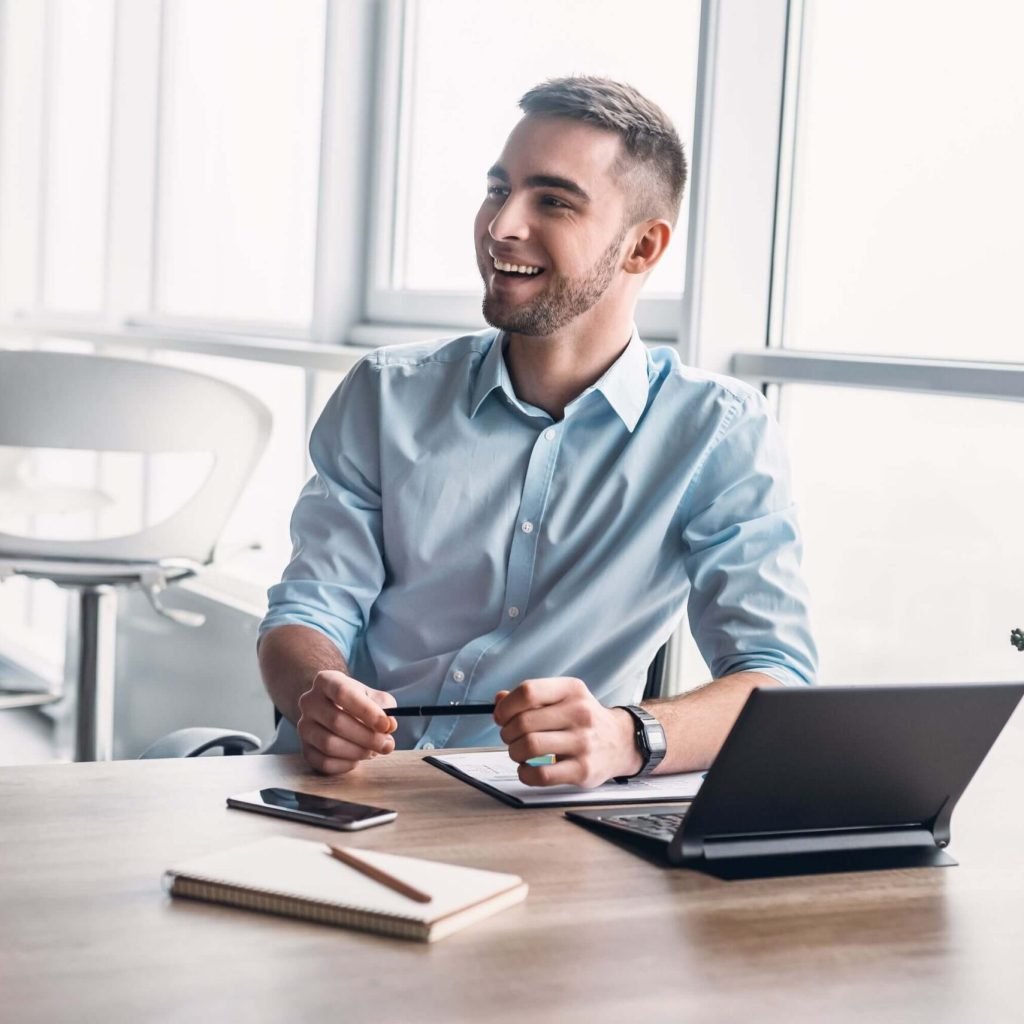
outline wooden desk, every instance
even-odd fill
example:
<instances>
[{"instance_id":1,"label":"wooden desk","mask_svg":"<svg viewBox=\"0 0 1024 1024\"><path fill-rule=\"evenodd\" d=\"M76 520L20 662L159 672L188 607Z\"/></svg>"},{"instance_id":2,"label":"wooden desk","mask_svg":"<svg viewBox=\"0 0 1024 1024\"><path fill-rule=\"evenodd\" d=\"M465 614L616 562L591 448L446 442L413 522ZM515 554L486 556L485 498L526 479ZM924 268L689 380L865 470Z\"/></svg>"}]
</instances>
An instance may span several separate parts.
<instances>
[{"instance_id":1,"label":"wooden desk","mask_svg":"<svg viewBox=\"0 0 1024 1024\"><path fill-rule=\"evenodd\" d=\"M878 1020L984 1022L1024 1019L1024 816L1020 796L1024 762L1024 719L1018 714L979 773L954 817L952 851L963 863L955 868L728 883L678 869L659 868L564 820L559 810L512 810L426 764L410 752L379 759L349 778L334 782L309 774L295 758L245 757L0 769L0 1019L11 1024L39 1021L496 1021L541 1022ZM159 884L165 867L193 856L277 833L322 840L323 830L224 808L226 795L266 785L282 785L396 807L398 822L351 836L354 844L518 873L532 886L527 902L430 947L166 897Z\"/></svg>"}]
</instances>

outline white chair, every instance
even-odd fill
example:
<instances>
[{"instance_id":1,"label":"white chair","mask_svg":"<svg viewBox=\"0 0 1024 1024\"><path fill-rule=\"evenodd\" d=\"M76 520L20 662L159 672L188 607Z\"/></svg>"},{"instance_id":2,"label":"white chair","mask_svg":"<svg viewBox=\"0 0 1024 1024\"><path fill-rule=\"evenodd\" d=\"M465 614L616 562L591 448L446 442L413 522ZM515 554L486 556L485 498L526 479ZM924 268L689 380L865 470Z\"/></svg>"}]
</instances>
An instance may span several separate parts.
<instances>
[{"instance_id":1,"label":"white chair","mask_svg":"<svg viewBox=\"0 0 1024 1024\"><path fill-rule=\"evenodd\" d=\"M30 449L68 449L113 452L210 454L213 464L199 487L171 516L126 535L99 539L57 540L0 532L0 581L15 574L50 580L80 594L75 760L107 760L112 756L117 587L142 586L156 610L184 625L199 625L195 614L162 607L158 594L167 585L194 575L211 562L216 541L269 437L272 416L262 402L234 385L201 374L149 362L53 352L0 350L0 447Z\"/></svg>"}]
</instances>

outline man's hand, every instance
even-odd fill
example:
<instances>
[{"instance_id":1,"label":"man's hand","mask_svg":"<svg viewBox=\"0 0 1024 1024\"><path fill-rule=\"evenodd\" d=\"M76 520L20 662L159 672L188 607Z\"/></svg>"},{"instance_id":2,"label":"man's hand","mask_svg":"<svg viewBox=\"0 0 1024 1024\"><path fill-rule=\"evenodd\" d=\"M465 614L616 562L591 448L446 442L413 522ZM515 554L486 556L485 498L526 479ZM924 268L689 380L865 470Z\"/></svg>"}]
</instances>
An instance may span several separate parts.
<instances>
[{"instance_id":1,"label":"man's hand","mask_svg":"<svg viewBox=\"0 0 1024 1024\"><path fill-rule=\"evenodd\" d=\"M322 670L315 676L312 686L298 700L300 716L297 725L303 757L315 769L325 774L342 774L353 770L363 760L394 751L395 743L390 734L397 728L397 720L384 714L383 708L396 706L396 700L390 693L372 689L340 671Z\"/></svg>"},{"instance_id":2,"label":"man's hand","mask_svg":"<svg viewBox=\"0 0 1024 1024\"><path fill-rule=\"evenodd\" d=\"M614 777L635 774L641 768L641 757L635 746L632 717L625 710L602 706L579 678L558 677L527 680L514 690L499 692L494 717L512 759L520 764L518 775L523 784L539 786L570 784L590 788L600 785ZM556 764L532 766L525 761L546 754L556 754Z\"/></svg>"}]
</instances>

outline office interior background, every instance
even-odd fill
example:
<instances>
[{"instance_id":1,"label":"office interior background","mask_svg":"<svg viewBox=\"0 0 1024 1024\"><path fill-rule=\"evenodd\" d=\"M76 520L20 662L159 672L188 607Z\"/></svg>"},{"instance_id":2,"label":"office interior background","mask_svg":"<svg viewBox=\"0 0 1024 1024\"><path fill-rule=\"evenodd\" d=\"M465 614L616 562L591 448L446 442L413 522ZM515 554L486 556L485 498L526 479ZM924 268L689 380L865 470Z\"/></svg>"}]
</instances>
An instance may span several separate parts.
<instances>
[{"instance_id":1,"label":"office interior background","mask_svg":"<svg viewBox=\"0 0 1024 1024\"><path fill-rule=\"evenodd\" d=\"M677 345L683 361L765 387L787 436L801 517L823 684L1019 680L1024 659L1009 643L1010 628L1024 624L1024 403L1024 317L1016 291L1024 277L1024 204L1019 183L1024 147L1024 7L1010 0L592 0L521 0L511 7L456 0L5 0L0 4L0 346L104 353L167 363L222 377L252 391L273 410L273 436L223 536L213 569L164 595L167 605L203 612L206 625L191 629L157 616L139 594L120 603L115 753L133 757L160 735L183 725L231 725L267 736L272 716L255 667L255 627L289 553L288 514L309 470L305 442L323 402L365 348L481 329L471 226L489 168L518 115L517 98L540 79L584 71L630 81L670 113L691 156L692 178L673 248L648 282L637 323L647 343ZM0 449L0 530L47 538L115 536L171 514L201 482L210 465L193 455ZM0 682L56 694L65 686L65 639L75 628L66 593L46 582L12 578L0 584ZM0 761L67 756L68 722L60 700L16 714L42 740L29 752L0 740ZM683 626L668 658L671 691L702 683L708 672ZM63 489L67 501L29 507L18 496L43 485Z\"/></svg>"}]
</instances>

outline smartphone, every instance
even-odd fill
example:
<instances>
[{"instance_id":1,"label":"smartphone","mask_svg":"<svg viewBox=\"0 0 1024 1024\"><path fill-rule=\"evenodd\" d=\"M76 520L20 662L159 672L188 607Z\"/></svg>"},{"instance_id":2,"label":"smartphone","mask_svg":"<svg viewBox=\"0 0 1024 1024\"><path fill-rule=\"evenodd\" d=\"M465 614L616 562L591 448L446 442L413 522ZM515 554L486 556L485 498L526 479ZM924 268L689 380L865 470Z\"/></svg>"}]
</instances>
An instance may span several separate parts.
<instances>
[{"instance_id":1,"label":"smartphone","mask_svg":"<svg viewBox=\"0 0 1024 1024\"><path fill-rule=\"evenodd\" d=\"M397 816L397 811L279 788L267 788L226 798L228 807L256 812L300 821L342 831L359 830L394 821Z\"/></svg>"}]
</instances>

